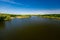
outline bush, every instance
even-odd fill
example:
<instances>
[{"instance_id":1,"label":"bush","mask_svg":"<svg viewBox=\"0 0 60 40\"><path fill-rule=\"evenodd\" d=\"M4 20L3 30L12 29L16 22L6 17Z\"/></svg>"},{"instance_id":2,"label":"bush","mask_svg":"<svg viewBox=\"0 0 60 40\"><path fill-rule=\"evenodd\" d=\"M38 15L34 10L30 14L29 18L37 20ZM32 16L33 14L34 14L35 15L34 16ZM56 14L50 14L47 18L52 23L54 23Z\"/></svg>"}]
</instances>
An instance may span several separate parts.
<instances>
[{"instance_id":1,"label":"bush","mask_svg":"<svg viewBox=\"0 0 60 40\"><path fill-rule=\"evenodd\" d=\"M0 17L0 21L4 21L5 17Z\"/></svg>"}]
</instances>

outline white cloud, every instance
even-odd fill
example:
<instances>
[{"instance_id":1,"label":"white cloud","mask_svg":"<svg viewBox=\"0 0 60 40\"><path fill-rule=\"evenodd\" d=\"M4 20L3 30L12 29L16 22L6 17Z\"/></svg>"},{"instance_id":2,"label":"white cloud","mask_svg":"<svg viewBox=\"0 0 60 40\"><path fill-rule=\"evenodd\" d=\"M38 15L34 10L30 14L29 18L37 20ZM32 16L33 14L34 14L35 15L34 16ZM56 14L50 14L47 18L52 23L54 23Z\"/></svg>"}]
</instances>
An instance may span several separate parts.
<instances>
[{"instance_id":1,"label":"white cloud","mask_svg":"<svg viewBox=\"0 0 60 40\"><path fill-rule=\"evenodd\" d=\"M21 14L23 15L27 14L25 15L30 14L30 15L33 14L35 15L36 13L36 15L41 14L39 15L46 14L60 14L60 10L38 10L36 11L37 10L33 11L29 10L31 11L26 10L26 11L21 10L17 10L13 11L15 10L11 11L12 10L6 11L2 10L1 12L13 14Z\"/></svg>"},{"instance_id":2,"label":"white cloud","mask_svg":"<svg viewBox=\"0 0 60 40\"><path fill-rule=\"evenodd\" d=\"M7 2L13 4L19 5L23 5L25 4L14 2L16 1L10 0L0 0L0 1Z\"/></svg>"}]
</instances>

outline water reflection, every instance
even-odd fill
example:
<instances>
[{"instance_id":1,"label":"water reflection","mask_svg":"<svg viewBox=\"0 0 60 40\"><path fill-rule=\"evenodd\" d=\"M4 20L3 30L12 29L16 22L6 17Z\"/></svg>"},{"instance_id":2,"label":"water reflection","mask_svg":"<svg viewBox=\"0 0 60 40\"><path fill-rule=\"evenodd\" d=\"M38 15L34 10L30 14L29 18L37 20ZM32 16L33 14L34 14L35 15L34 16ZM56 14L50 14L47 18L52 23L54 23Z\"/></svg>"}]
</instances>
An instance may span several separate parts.
<instances>
[{"instance_id":1,"label":"water reflection","mask_svg":"<svg viewBox=\"0 0 60 40\"><path fill-rule=\"evenodd\" d=\"M3 30L5 27L5 21L0 21L0 30Z\"/></svg>"},{"instance_id":2,"label":"water reflection","mask_svg":"<svg viewBox=\"0 0 60 40\"><path fill-rule=\"evenodd\" d=\"M3 32L5 28L5 21L0 21L0 40L3 40L4 35Z\"/></svg>"}]
</instances>

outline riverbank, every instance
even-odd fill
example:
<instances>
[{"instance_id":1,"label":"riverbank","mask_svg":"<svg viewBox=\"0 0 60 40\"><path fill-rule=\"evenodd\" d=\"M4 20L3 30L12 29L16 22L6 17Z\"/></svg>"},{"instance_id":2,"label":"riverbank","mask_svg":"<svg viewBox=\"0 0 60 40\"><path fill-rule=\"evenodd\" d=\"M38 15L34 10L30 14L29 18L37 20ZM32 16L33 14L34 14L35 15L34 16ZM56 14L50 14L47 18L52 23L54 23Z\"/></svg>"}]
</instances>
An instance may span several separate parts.
<instances>
[{"instance_id":1,"label":"riverbank","mask_svg":"<svg viewBox=\"0 0 60 40\"><path fill-rule=\"evenodd\" d=\"M0 14L0 20L11 20L15 18L30 18L32 16L42 17L45 18L56 19L60 20L60 14L51 14L39 15L19 15L7 14Z\"/></svg>"},{"instance_id":2,"label":"riverbank","mask_svg":"<svg viewBox=\"0 0 60 40\"><path fill-rule=\"evenodd\" d=\"M43 14L45 15L40 15L40 17L46 18L55 19L60 20L60 14Z\"/></svg>"},{"instance_id":3,"label":"riverbank","mask_svg":"<svg viewBox=\"0 0 60 40\"><path fill-rule=\"evenodd\" d=\"M45 18L56 19L60 20L60 17L54 16L39 16Z\"/></svg>"}]
</instances>

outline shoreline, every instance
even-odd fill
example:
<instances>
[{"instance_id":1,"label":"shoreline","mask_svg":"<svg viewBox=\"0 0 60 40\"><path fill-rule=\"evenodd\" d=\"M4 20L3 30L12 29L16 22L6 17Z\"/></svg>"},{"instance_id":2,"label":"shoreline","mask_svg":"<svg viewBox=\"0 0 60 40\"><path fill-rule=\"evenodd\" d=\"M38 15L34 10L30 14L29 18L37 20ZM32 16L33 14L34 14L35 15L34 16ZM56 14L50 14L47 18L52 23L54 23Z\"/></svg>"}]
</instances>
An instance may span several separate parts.
<instances>
[{"instance_id":1,"label":"shoreline","mask_svg":"<svg viewBox=\"0 0 60 40\"><path fill-rule=\"evenodd\" d=\"M48 16L39 16L45 18L55 19L60 20L60 17Z\"/></svg>"}]
</instances>

